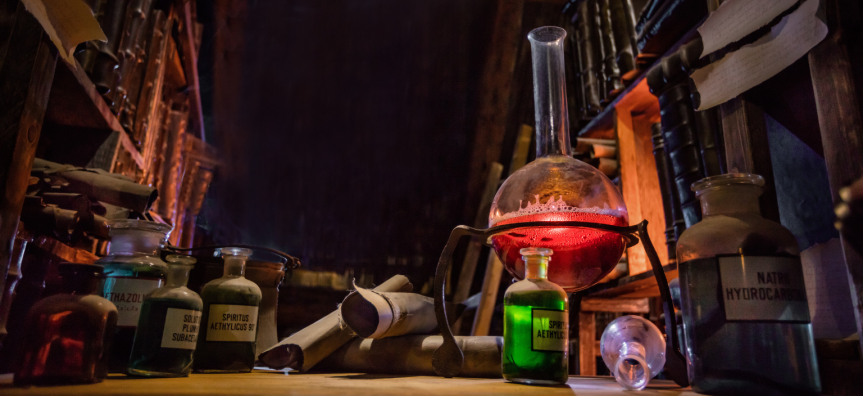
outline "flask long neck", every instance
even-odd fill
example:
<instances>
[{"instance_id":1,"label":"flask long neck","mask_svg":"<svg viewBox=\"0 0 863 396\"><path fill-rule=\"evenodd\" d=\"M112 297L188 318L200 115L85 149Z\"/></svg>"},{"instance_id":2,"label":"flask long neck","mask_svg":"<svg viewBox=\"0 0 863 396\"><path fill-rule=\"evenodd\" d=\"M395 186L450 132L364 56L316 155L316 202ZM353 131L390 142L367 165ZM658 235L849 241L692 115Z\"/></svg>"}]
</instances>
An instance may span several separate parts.
<instances>
[{"instance_id":1,"label":"flask long neck","mask_svg":"<svg viewBox=\"0 0 863 396\"><path fill-rule=\"evenodd\" d=\"M566 96L566 80L564 64L564 41L566 34L564 29L549 26L535 29L528 35L531 45L534 89L536 132L536 150L537 158L552 155L564 155L571 156L571 147L569 137L569 123Z\"/></svg>"}]
</instances>

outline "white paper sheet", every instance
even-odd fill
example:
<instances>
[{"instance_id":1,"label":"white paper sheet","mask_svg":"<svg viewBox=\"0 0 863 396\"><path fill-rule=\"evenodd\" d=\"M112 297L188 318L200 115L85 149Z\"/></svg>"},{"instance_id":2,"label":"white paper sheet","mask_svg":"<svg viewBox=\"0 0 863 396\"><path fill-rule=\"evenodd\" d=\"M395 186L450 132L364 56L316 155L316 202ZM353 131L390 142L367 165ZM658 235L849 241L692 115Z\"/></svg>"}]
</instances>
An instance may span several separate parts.
<instances>
[{"instance_id":1,"label":"white paper sheet","mask_svg":"<svg viewBox=\"0 0 863 396\"><path fill-rule=\"evenodd\" d=\"M21 0L27 10L34 15L57 48L62 58L74 67L76 63L73 57L75 47L80 43L93 40L108 41L89 7L81 0Z\"/></svg>"},{"instance_id":2,"label":"white paper sheet","mask_svg":"<svg viewBox=\"0 0 863 396\"><path fill-rule=\"evenodd\" d=\"M701 103L697 110L705 110L725 102L737 96L772 77L806 54L828 34L828 27L815 16L820 0L806 0L796 11L783 18L770 32L755 42L727 55L722 59L694 72L691 76L700 95Z\"/></svg>"},{"instance_id":3,"label":"white paper sheet","mask_svg":"<svg viewBox=\"0 0 863 396\"><path fill-rule=\"evenodd\" d=\"M704 48L700 57L702 58L728 45L741 39L747 35L764 26L795 4L797 0L726 0L715 11L711 13L707 20L697 29L702 38Z\"/></svg>"}]
</instances>

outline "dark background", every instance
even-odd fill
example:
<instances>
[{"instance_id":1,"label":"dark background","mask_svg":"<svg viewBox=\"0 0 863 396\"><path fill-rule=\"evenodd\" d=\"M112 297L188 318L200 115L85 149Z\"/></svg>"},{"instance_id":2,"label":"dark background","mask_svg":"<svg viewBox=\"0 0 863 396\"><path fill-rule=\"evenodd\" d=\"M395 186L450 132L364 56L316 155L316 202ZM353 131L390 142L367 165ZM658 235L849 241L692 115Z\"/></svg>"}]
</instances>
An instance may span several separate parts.
<instances>
[{"instance_id":1,"label":"dark background","mask_svg":"<svg viewBox=\"0 0 863 396\"><path fill-rule=\"evenodd\" d=\"M491 32L497 2L488 0L446 0L424 1L372 0L334 1L257 1L198 2L199 20L205 24L200 63L208 142L217 146L225 163L216 176L199 221L217 242L243 242L276 248L300 257L306 269L364 273L379 283L395 273L405 274L421 285L429 279L452 227L474 221L465 214L468 169L476 124L477 89Z\"/></svg>"}]
</instances>

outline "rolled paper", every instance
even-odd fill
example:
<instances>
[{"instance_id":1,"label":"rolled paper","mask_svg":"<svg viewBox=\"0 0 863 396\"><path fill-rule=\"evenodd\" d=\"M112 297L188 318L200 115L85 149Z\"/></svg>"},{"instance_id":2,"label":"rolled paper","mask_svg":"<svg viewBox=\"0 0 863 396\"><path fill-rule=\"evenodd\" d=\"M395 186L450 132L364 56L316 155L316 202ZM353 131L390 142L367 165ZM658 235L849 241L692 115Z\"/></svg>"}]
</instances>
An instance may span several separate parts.
<instances>
[{"instance_id":1,"label":"rolled paper","mask_svg":"<svg viewBox=\"0 0 863 396\"><path fill-rule=\"evenodd\" d=\"M379 292L355 286L357 292L347 296L341 305L339 310L342 323L361 337L376 339L411 334L429 334L439 329L435 314L433 298L413 293L387 292ZM456 305L448 303L446 309L451 312L447 315L453 321L457 319L461 310Z\"/></svg>"},{"instance_id":2,"label":"rolled paper","mask_svg":"<svg viewBox=\"0 0 863 396\"><path fill-rule=\"evenodd\" d=\"M290 368L304 373L356 336L348 327L341 326L338 309L318 321L301 330L263 352L258 357L259 364L270 368L279 369ZM413 287L405 275L397 275L372 290L378 292L410 292Z\"/></svg>"},{"instance_id":3,"label":"rolled paper","mask_svg":"<svg viewBox=\"0 0 863 396\"><path fill-rule=\"evenodd\" d=\"M432 363L433 354L444 340L441 335L412 335L377 339L356 339L336 351L317 365L314 371L333 372L348 372L380 374L436 376ZM488 336L455 336L456 341L464 353L464 365L459 377L501 378L501 354L503 343L502 337Z\"/></svg>"}]
</instances>

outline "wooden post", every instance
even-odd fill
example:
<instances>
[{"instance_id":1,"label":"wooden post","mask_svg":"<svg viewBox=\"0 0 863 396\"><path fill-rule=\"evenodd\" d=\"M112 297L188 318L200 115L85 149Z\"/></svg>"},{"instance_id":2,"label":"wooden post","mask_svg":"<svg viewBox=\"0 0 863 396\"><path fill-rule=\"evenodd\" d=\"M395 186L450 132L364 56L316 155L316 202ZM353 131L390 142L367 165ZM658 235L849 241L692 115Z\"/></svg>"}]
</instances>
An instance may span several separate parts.
<instances>
[{"instance_id":1,"label":"wooden post","mask_svg":"<svg viewBox=\"0 0 863 396\"><path fill-rule=\"evenodd\" d=\"M480 300L474 320L473 327L471 331L471 336L483 336L488 335L492 317L497 300L498 291L503 271L503 264L499 259L493 250L489 255L487 263L487 267L482 288Z\"/></svg>"},{"instance_id":2,"label":"wooden post","mask_svg":"<svg viewBox=\"0 0 863 396\"><path fill-rule=\"evenodd\" d=\"M774 183L772 163L763 109L742 97L737 97L722 104L720 108L724 138L727 168L730 173L752 173L760 175L765 178L765 189L760 199L762 217L779 222L779 213L776 188Z\"/></svg>"},{"instance_id":3,"label":"wooden post","mask_svg":"<svg viewBox=\"0 0 863 396\"><path fill-rule=\"evenodd\" d=\"M863 176L863 119L861 115L863 76L860 69L863 65L863 52L859 47L860 33L859 23L860 9L856 2L840 0L826 0L827 20L830 33L821 43L811 50L808 57L815 97L829 182L834 204L840 201L838 190ZM859 338L863 344L863 259L843 240L843 247L847 269L850 277Z\"/></svg>"},{"instance_id":4,"label":"wooden post","mask_svg":"<svg viewBox=\"0 0 863 396\"><path fill-rule=\"evenodd\" d=\"M54 75L57 53L38 22L18 0L3 0L2 8L6 10L15 9L10 3L17 3L14 27L6 42L0 43L0 48L5 48L5 54L0 54L2 65L0 69L0 184L3 192L0 196L0 288L5 282L25 194Z\"/></svg>"},{"instance_id":5,"label":"wooden post","mask_svg":"<svg viewBox=\"0 0 863 396\"><path fill-rule=\"evenodd\" d=\"M596 355L597 355L595 342L596 338L596 324L594 312L579 312L578 330L579 332L579 366L580 370L579 375L584 376L595 376L597 371L596 364Z\"/></svg>"}]
</instances>

